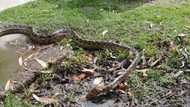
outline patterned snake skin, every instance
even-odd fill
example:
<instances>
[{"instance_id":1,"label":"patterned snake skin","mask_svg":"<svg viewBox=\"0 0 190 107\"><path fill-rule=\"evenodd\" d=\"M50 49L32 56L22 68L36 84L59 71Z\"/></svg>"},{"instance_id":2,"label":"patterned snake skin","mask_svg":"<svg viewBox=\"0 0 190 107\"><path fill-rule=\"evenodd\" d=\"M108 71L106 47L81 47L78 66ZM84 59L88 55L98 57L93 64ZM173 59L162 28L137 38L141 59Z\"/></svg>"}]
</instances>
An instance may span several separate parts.
<instances>
[{"instance_id":1,"label":"patterned snake skin","mask_svg":"<svg viewBox=\"0 0 190 107\"><path fill-rule=\"evenodd\" d=\"M131 51L135 53L137 52L136 49L132 48L125 44L121 44L113 42L108 41L104 41L90 40L84 39L79 36L79 34L73 30L69 29L60 29L52 33L46 33L48 32L41 33L35 32L33 28L31 26L25 25L3 25L5 26L0 26L0 37L5 35L18 33L19 34L23 34L27 36L32 43L41 45L45 45L55 43L60 41L64 38L68 38L71 39L81 47L87 49L107 49L118 50L122 50Z\"/></svg>"},{"instance_id":2,"label":"patterned snake skin","mask_svg":"<svg viewBox=\"0 0 190 107\"><path fill-rule=\"evenodd\" d=\"M45 33L47 32L41 33L35 32L33 28L31 26L23 25L3 25L5 26L0 26L0 37L10 34L15 34L15 33L19 34L23 34L27 36L32 43L40 45L45 45L54 43L60 41L65 38L71 39L78 45L83 48L92 50L93 49L109 49L117 51L120 50L129 51L133 52L136 56L136 57L132 63L128 68L129 69L135 68L137 64L139 59L138 58L140 55L137 50L125 44L115 43L116 42L105 41L89 40L81 38L78 33L74 31L75 30L68 28L67 30L66 28L60 29L52 33ZM17 80L19 84L14 84L12 89L10 89L11 92L15 92L19 91L23 89L23 85L24 87L28 87L39 75L39 72L35 71L37 72L27 72L21 73L20 77L24 77ZM125 79L129 72L127 72L127 73L122 76L122 75L117 79L111 83L108 87L111 86L115 86L118 82L118 80L122 80L123 81ZM0 96L4 97L4 94L0 95Z\"/></svg>"},{"instance_id":3,"label":"patterned snake skin","mask_svg":"<svg viewBox=\"0 0 190 107\"><path fill-rule=\"evenodd\" d=\"M28 37L28 38L33 44L44 45L51 44L59 41L64 37L59 37L46 32L41 33L34 31L34 30L31 26L25 25L0 25L0 37L10 34L23 34Z\"/></svg>"}]
</instances>

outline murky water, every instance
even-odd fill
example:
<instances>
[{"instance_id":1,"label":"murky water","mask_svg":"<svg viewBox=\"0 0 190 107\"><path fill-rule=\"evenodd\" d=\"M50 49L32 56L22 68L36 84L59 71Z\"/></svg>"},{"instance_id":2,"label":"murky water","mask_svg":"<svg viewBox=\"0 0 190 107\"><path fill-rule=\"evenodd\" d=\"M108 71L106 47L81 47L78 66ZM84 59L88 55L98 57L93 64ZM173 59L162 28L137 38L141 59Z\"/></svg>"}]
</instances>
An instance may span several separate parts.
<instances>
[{"instance_id":1,"label":"murky water","mask_svg":"<svg viewBox=\"0 0 190 107\"><path fill-rule=\"evenodd\" d=\"M26 40L25 37L26 36L20 35L15 34L13 35L8 35L0 38L0 85L3 85L7 80L8 79L12 77L16 72L19 68L18 60L18 56L16 52L16 49L19 47L21 47L26 44L25 43L24 41ZM10 43L14 43L14 46L13 44L11 45Z\"/></svg>"},{"instance_id":2,"label":"murky water","mask_svg":"<svg viewBox=\"0 0 190 107\"><path fill-rule=\"evenodd\" d=\"M11 49L9 48L8 50L4 50L0 49L0 84L4 84L8 78L11 78L14 73L12 72L15 72L18 68L17 57L15 51L15 49Z\"/></svg>"}]
</instances>

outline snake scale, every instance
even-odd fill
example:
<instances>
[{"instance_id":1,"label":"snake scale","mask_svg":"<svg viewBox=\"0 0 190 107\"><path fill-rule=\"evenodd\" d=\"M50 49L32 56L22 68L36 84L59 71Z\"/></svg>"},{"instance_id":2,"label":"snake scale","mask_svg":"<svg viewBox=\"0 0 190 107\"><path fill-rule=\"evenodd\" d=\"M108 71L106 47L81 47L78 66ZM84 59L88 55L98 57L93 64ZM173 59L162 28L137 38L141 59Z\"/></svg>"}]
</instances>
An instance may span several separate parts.
<instances>
[{"instance_id":1,"label":"snake scale","mask_svg":"<svg viewBox=\"0 0 190 107\"><path fill-rule=\"evenodd\" d=\"M65 38L71 39L78 45L83 48L88 49L103 49L120 50L124 50L134 52L132 53L136 54L136 57L129 67L128 69L131 70L128 72L131 72L135 67L136 66L139 59L139 55L138 51L134 48L132 48L129 46L128 45L114 42L108 41L90 40L82 38L76 31L71 28L65 28L54 31L56 32L50 33L45 32L43 33L39 33L34 30L32 26L24 25L4 25L0 26L0 37L10 34L15 34L15 33L19 34L23 34L29 38L29 39L33 44L44 45L55 43L60 41ZM32 75L27 74L23 74L22 78L23 77L27 78L26 79L22 84L26 85L31 84L31 80L35 79L35 76L37 75L31 74ZM112 86L115 87L118 82L118 80L123 81L121 80L125 80L125 78L128 74L128 73L121 76L114 81L108 86ZM13 92L17 91L23 87L23 85L20 85L18 84L15 89L12 89ZM29 79L27 75L31 76L30 77Z\"/></svg>"}]
</instances>

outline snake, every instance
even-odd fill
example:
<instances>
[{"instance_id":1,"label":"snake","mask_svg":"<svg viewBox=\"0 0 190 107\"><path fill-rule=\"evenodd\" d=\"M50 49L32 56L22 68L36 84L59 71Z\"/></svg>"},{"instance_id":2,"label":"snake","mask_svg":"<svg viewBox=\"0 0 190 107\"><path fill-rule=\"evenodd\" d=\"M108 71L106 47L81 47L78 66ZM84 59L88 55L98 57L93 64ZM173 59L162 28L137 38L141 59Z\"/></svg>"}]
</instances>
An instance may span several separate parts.
<instances>
[{"instance_id":1,"label":"snake","mask_svg":"<svg viewBox=\"0 0 190 107\"><path fill-rule=\"evenodd\" d=\"M23 34L28 37L28 38L31 42L31 43L39 45L44 45L53 44L62 40L65 38L70 39L74 42L81 47L85 49L91 49L89 50L96 49L104 49L119 50L130 51L135 54L136 54L136 56L134 60L128 68L129 69L134 69L137 64L139 61L139 53L137 50L137 49L131 47L123 43L113 42L113 41L95 40L91 40L83 38L78 34L75 29L70 27L66 27L62 28L50 33L48 32L43 32L39 33L39 31L35 30L32 26L26 25L15 24L11 24L9 25L0 25L0 37L11 34ZM117 86L115 85L119 82L116 80L125 80L125 77L129 74L127 73L125 74L124 74L111 83L112 85L110 86ZM27 85L31 83L31 78L32 78L33 80L35 77L35 75L33 75L29 78L26 76L22 76L27 78L29 80L25 80L25 83L22 83ZM17 88L11 91L18 91L22 85L18 85L19 88ZM24 74L27 75L29 74Z\"/></svg>"},{"instance_id":2,"label":"snake","mask_svg":"<svg viewBox=\"0 0 190 107\"><path fill-rule=\"evenodd\" d=\"M90 40L82 38L75 30L72 30L75 28L69 28L65 27L61 29L59 29L52 33L46 32L41 32L34 30L35 29L31 26L27 25L19 25L15 24L13 25L4 25L0 26L0 37L11 34L23 34L28 37L29 40L34 44L42 45L46 45L58 42L64 39L64 38L68 38L71 39L81 47L87 49L104 49L121 50L125 50L129 51L136 52L136 50L125 44L118 43L111 41L94 40Z\"/></svg>"}]
</instances>

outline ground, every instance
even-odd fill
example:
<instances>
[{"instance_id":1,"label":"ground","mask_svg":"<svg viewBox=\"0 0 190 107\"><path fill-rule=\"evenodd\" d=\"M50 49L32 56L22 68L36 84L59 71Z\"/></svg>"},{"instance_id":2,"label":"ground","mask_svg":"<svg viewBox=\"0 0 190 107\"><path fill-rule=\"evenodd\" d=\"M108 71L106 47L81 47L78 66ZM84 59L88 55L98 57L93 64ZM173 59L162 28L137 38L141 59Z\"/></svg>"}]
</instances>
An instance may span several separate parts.
<instances>
[{"instance_id":1,"label":"ground","mask_svg":"<svg viewBox=\"0 0 190 107\"><path fill-rule=\"evenodd\" d=\"M157 66L140 67L147 70L147 75L145 79L140 70L132 73L128 82L128 89L132 96L133 103L138 106L165 106L188 107L190 104L190 99L189 101L190 94L187 89L190 89L190 75L188 71L189 59L184 57L183 50L190 51L189 33L190 27L190 0L161 0L151 3L145 4L141 1L129 1L121 0L122 2L114 0L111 2L104 0L89 1L91 0L68 0L70 1L62 0L39 0L19 7L8 9L0 14L0 21L4 23L19 23L28 24L40 29L45 29L51 31L66 26L71 26L77 29L84 38L106 40L113 40L123 42L129 44L129 45L138 49L144 49L145 51L144 55L146 60L152 63L158 59L162 53L164 56L164 60L160 61ZM181 70L184 72L178 76L174 76ZM183 60L185 59L185 65L181 67ZM157 69L164 67L168 69ZM167 70L171 68L176 70Z\"/></svg>"}]
</instances>

